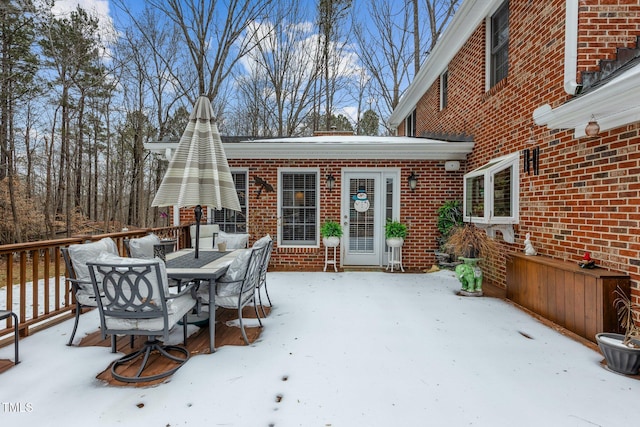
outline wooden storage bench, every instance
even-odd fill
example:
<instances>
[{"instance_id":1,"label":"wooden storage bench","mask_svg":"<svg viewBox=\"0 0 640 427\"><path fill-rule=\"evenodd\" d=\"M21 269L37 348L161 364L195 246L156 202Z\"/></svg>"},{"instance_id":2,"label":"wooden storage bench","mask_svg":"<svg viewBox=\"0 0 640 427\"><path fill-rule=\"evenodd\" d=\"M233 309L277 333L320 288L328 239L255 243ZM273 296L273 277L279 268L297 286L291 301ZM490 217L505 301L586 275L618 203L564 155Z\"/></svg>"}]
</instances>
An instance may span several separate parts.
<instances>
[{"instance_id":1,"label":"wooden storage bench","mask_svg":"<svg viewBox=\"0 0 640 427\"><path fill-rule=\"evenodd\" d=\"M601 332L621 332L613 303L616 297L614 291L619 285L628 296L630 289L630 279L627 275L602 268L582 269L575 263L558 260L543 256L529 256L518 253L512 253L507 257L506 272L507 298L520 305L589 340L595 342L595 334Z\"/></svg>"}]
</instances>

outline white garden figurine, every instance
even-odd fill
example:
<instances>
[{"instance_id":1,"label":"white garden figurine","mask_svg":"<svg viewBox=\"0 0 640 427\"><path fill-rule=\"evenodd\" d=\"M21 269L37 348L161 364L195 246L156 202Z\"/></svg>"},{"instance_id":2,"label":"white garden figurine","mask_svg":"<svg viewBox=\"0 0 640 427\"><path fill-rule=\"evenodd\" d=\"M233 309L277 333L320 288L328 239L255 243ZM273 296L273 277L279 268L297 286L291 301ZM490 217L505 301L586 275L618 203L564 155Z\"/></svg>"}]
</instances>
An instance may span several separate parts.
<instances>
[{"instance_id":1,"label":"white garden figurine","mask_svg":"<svg viewBox=\"0 0 640 427\"><path fill-rule=\"evenodd\" d=\"M526 237L524 243L524 251L526 255L536 255L537 253L530 241L530 233L526 233Z\"/></svg>"}]
</instances>

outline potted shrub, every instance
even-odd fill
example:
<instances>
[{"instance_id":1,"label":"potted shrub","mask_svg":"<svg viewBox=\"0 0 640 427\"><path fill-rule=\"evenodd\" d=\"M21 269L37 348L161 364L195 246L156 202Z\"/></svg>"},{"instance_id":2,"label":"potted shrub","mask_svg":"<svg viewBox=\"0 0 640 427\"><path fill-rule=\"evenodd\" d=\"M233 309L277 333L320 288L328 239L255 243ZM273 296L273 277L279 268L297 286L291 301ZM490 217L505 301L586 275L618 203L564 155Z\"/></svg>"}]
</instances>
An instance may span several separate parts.
<instances>
[{"instance_id":1,"label":"potted shrub","mask_svg":"<svg viewBox=\"0 0 640 427\"><path fill-rule=\"evenodd\" d=\"M596 334L596 341L605 359L608 369L618 373L629 375L637 375L640 369L640 329L634 320L640 313L640 305L632 302L619 286L615 291L617 297L614 301L620 325L626 333L622 334L605 332Z\"/></svg>"},{"instance_id":2,"label":"potted shrub","mask_svg":"<svg viewBox=\"0 0 640 427\"><path fill-rule=\"evenodd\" d=\"M497 250L495 241L487 235L485 230L483 230L471 223L465 223L452 228L444 246L447 250L459 257L470 258L490 258Z\"/></svg>"},{"instance_id":3,"label":"potted shrub","mask_svg":"<svg viewBox=\"0 0 640 427\"><path fill-rule=\"evenodd\" d=\"M398 221L387 220L385 227L385 232L386 244L390 247L398 247L402 246L407 234L407 226L404 224Z\"/></svg>"},{"instance_id":4,"label":"potted shrub","mask_svg":"<svg viewBox=\"0 0 640 427\"><path fill-rule=\"evenodd\" d=\"M482 287L483 273L478 264L481 259L491 259L496 253L497 249L497 245L493 239L487 235L485 230L483 230L471 223L465 223L452 229L444 247L464 262L456 267L455 272L462 285L461 295L472 296L483 296Z\"/></svg>"},{"instance_id":5,"label":"potted shrub","mask_svg":"<svg viewBox=\"0 0 640 427\"><path fill-rule=\"evenodd\" d=\"M325 246L330 247L335 247L339 245L341 236L343 235L343 230L341 226L338 222L334 221L326 221L321 227L320 231L323 238L323 242Z\"/></svg>"}]
</instances>

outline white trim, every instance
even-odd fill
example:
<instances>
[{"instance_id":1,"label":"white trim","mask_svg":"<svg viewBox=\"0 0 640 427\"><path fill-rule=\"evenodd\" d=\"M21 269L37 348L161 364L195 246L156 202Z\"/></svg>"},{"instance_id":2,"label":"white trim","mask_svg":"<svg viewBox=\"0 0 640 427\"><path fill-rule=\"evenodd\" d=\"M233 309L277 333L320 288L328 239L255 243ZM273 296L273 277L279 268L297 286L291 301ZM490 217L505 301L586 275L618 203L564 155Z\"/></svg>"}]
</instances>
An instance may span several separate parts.
<instances>
[{"instance_id":1,"label":"white trim","mask_svg":"<svg viewBox=\"0 0 640 427\"><path fill-rule=\"evenodd\" d=\"M349 217L351 202L351 195L348 180L350 175L377 179L376 192L376 200L377 200L374 226L377 239L373 240L374 254L351 254L351 260L348 256L349 249L348 228L345 228L345 235L341 251L341 264L345 265L352 262L348 265L370 265L385 266L388 255L385 244L384 227L386 211L386 180L390 178L393 180L392 218L396 219L400 218L401 208L402 168L398 167L381 168L373 167L350 167L342 169L341 174L342 189L341 187L340 217L342 225L347 221L351 226ZM377 261L373 264L368 263L377 255Z\"/></svg>"},{"instance_id":2,"label":"white trim","mask_svg":"<svg viewBox=\"0 0 640 427\"><path fill-rule=\"evenodd\" d=\"M487 224L491 225L502 224L515 224L519 223L519 173L520 153L516 152L500 157L492 159L486 163L472 171L464 175L463 196L463 220L466 222L472 222L476 224ZM512 215L508 217L494 215L494 177L496 173L506 170L511 169L511 206ZM467 180L475 177L483 177L484 184L483 217L467 215Z\"/></svg>"},{"instance_id":3,"label":"white trim","mask_svg":"<svg viewBox=\"0 0 640 427\"><path fill-rule=\"evenodd\" d=\"M538 125L546 125L548 129L573 129L575 138L585 137L585 128L592 117L596 118L602 132L640 121L640 81L640 64L623 73L604 85L588 93L572 99L556 108L552 108L549 104L542 105L533 111L533 120Z\"/></svg>"},{"instance_id":4,"label":"white trim","mask_svg":"<svg viewBox=\"0 0 640 427\"><path fill-rule=\"evenodd\" d=\"M388 136L384 137L358 136L325 136L317 137L283 138L234 143L224 143L223 145L227 159L356 159L360 160L371 159L416 160L466 160L466 156L473 151L474 142L449 142L425 138ZM178 143L155 142L144 144L145 149L156 153L163 154L176 148Z\"/></svg>"},{"instance_id":5,"label":"white trim","mask_svg":"<svg viewBox=\"0 0 640 427\"><path fill-rule=\"evenodd\" d=\"M417 104L420 99L448 65L489 13L500 5L503 0L465 0L460 6L449 24L439 39L427 60L422 65L420 70L402 96L399 103L389 118L388 122L392 128L397 128L402 121Z\"/></svg>"}]
</instances>

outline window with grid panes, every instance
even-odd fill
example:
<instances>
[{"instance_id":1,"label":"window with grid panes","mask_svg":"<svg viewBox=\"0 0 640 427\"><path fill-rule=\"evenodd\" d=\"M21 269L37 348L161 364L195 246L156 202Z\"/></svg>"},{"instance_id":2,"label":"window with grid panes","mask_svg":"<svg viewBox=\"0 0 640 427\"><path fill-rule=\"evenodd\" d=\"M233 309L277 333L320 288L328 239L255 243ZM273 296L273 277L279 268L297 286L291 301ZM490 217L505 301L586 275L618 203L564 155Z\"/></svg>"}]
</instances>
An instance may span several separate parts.
<instances>
[{"instance_id":1,"label":"window with grid panes","mask_svg":"<svg viewBox=\"0 0 640 427\"><path fill-rule=\"evenodd\" d=\"M240 211L236 211L224 208L220 210L213 210L213 222L219 225L221 231L224 231L230 233L243 233L247 232L247 186L247 172L232 172L232 176L238 196L241 209Z\"/></svg>"},{"instance_id":2,"label":"window with grid panes","mask_svg":"<svg viewBox=\"0 0 640 427\"><path fill-rule=\"evenodd\" d=\"M281 182L280 186L281 196L281 245L287 245L308 246L317 245L318 231L317 173L313 172L282 172L281 177Z\"/></svg>"},{"instance_id":3,"label":"window with grid panes","mask_svg":"<svg viewBox=\"0 0 640 427\"><path fill-rule=\"evenodd\" d=\"M446 108L448 104L448 70L445 70L440 77L440 109L442 110Z\"/></svg>"},{"instance_id":4,"label":"window with grid panes","mask_svg":"<svg viewBox=\"0 0 640 427\"><path fill-rule=\"evenodd\" d=\"M491 29L491 66L490 74L491 78L490 85L491 87L500 82L503 78L507 77L508 67L508 52L509 30L509 2L506 0L492 16L490 21Z\"/></svg>"}]
</instances>

